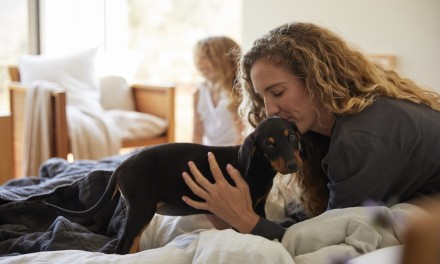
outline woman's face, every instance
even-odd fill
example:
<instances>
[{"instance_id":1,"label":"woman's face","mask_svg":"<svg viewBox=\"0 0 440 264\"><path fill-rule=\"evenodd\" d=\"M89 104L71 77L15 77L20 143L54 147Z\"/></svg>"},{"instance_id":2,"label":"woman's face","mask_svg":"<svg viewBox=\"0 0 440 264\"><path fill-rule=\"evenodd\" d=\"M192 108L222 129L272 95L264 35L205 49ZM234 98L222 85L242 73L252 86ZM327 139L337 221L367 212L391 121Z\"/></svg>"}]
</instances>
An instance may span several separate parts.
<instances>
[{"instance_id":1,"label":"woman's face","mask_svg":"<svg viewBox=\"0 0 440 264\"><path fill-rule=\"evenodd\" d=\"M317 100L311 101L310 97L307 95L305 86L303 81L283 67L277 66L263 60L257 60L254 64L250 72L250 76L256 93L263 98L267 116L277 116L295 122L299 130L303 133L310 130L326 135L330 135L331 131L332 116L323 108L321 103ZM325 120L330 116L331 120ZM331 121L329 126L327 121Z\"/></svg>"}]
</instances>

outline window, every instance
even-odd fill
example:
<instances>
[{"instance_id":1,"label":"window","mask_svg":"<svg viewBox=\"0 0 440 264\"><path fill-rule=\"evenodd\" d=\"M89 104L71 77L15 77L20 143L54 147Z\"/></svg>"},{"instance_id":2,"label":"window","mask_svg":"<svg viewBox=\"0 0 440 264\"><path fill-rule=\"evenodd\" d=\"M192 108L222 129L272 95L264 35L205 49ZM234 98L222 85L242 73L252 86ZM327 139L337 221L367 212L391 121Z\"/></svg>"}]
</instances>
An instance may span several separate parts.
<instances>
[{"instance_id":1,"label":"window","mask_svg":"<svg viewBox=\"0 0 440 264\"><path fill-rule=\"evenodd\" d=\"M0 3L0 43L2 43L0 49L0 111L9 111L9 101L7 86L10 81L7 70L7 65L16 64L18 56L21 54L29 52L28 21L28 9L27 0L2 0Z\"/></svg>"},{"instance_id":2,"label":"window","mask_svg":"<svg viewBox=\"0 0 440 264\"><path fill-rule=\"evenodd\" d=\"M192 82L197 75L193 66L192 51L193 46L198 39L213 35L226 35L241 43L241 1L233 0L211 0L207 1L191 0L164 0L158 1L128 0L128 6L129 36L128 41L129 49L145 51L145 55L136 74L140 78L167 80L182 82Z\"/></svg>"},{"instance_id":3,"label":"window","mask_svg":"<svg viewBox=\"0 0 440 264\"><path fill-rule=\"evenodd\" d=\"M212 35L226 35L241 43L241 0L163 0L159 1L127 0L128 20L128 35L127 44L129 50L138 51L142 56L134 76L135 78L159 81L172 81L178 83L176 97L176 141L190 142L192 138L192 119L187 117L192 117L192 92L194 87L190 84L196 82L199 76L194 66L192 50L197 40Z\"/></svg>"},{"instance_id":4,"label":"window","mask_svg":"<svg viewBox=\"0 0 440 264\"><path fill-rule=\"evenodd\" d=\"M240 43L241 39L241 1L233 0L164 0L158 1L148 0L98 0L94 1L84 0L44 0L42 7L42 53L49 54L60 53L84 47L99 46L106 54L101 54L102 72L120 73L135 78L162 81L185 82L192 82L197 75L192 60L192 47L198 39L206 36L223 34L231 37Z\"/></svg>"}]
</instances>

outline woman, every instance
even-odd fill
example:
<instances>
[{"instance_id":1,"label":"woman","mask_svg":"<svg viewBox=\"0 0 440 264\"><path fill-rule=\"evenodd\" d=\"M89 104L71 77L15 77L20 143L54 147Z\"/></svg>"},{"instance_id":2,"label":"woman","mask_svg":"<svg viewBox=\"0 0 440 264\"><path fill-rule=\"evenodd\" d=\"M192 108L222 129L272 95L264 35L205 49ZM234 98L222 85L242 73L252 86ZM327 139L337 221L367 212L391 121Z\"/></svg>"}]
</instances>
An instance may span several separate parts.
<instances>
[{"instance_id":1,"label":"woman","mask_svg":"<svg viewBox=\"0 0 440 264\"><path fill-rule=\"evenodd\" d=\"M241 59L241 75L243 82L240 115L255 126L267 116L278 116L295 122L300 130L322 152L318 154L314 148L309 151L311 156L320 158L318 165L309 164L309 170L302 170L298 180L305 193L304 204L312 216L331 209L358 206L369 200L385 202L405 202L422 195L430 195L440 191L440 132L440 94L422 89L412 81L401 77L395 72L374 64L359 52L351 48L340 38L325 28L306 23L295 23L280 26L254 42L253 46ZM182 198L187 204L196 208L209 210L242 233L253 233L271 239L277 238L281 240L285 230L276 224L259 218L252 209L247 186L236 169L228 167L228 171L237 183L236 187L227 184L219 171L213 156L208 155L217 181L212 185L198 172L195 164L191 164L190 169L195 181L187 173L183 174L186 184L206 202L196 202L186 197ZM327 193L316 200L314 194L320 194L313 188L325 185Z\"/></svg>"},{"instance_id":2,"label":"woman","mask_svg":"<svg viewBox=\"0 0 440 264\"><path fill-rule=\"evenodd\" d=\"M194 107L194 117L193 142L201 144L220 146L236 145L241 143L241 128L237 111L238 105L238 96L233 88L237 81L236 73L238 60L234 53L240 51L240 47L235 41L228 37L224 36L215 36L202 39L197 42L194 49L194 61L196 67L205 80L199 85L193 96Z\"/></svg>"}]
</instances>

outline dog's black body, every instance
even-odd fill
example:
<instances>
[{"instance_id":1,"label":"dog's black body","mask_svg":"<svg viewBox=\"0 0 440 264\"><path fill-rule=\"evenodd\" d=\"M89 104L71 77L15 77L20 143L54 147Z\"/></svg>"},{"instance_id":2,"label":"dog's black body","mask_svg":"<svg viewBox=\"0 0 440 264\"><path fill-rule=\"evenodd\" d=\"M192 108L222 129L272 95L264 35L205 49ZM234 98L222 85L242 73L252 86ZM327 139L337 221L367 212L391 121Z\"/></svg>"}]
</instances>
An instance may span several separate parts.
<instances>
[{"instance_id":1,"label":"dog's black body","mask_svg":"<svg viewBox=\"0 0 440 264\"><path fill-rule=\"evenodd\" d=\"M198 210L188 206L180 198L185 195L195 200L201 200L187 186L183 180L182 175L183 170L189 172L188 161L194 161L201 173L212 182L214 181L208 163L207 153L212 151L228 183L235 184L225 169L228 162L240 171L249 187L254 208L257 213L264 217L264 209L265 199L273 183L273 178L277 172L285 174L298 170L307 155L300 135L295 124L280 118L273 117L265 120L247 137L241 146L221 147L215 147L189 143L174 143L158 145L146 148L121 163L112 175L105 191L101 198L92 208L81 212L71 211L49 204L48 205L63 215L73 217L81 218L93 215L112 199L113 194L122 194L128 206L128 212L124 231L115 250L119 254L132 253L136 251L141 233L148 225L155 213L170 215L184 215L206 213L210 212Z\"/></svg>"}]
</instances>

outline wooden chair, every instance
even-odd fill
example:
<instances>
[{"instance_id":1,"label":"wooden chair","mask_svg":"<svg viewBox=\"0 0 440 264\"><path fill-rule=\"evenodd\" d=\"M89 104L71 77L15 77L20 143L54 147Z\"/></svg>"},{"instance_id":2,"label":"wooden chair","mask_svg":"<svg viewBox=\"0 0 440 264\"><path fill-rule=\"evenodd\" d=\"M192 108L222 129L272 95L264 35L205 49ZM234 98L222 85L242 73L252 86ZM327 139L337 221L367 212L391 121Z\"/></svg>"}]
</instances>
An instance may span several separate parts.
<instances>
[{"instance_id":1,"label":"wooden chair","mask_svg":"<svg viewBox=\"0 0 440 264\"><path fill-rule=\"evenodd\" d=\"M130 141L124 140L122 143L122 148L127 148L138 147L173 142L175 135L175 86L171 85L160 85L134 84L130 87L132 92L135 104L136 111L155 115L168 121L169 125L165 133L155 138L142 138ZM20 75L17 66L11 66L8 68L11 81L9 88L10 94L10 104L12 124L13 142L14 172L14 177L27 176L21 175L21 161L23 153L24 132L23 134L25 100L27 88L20 84ZM51 99L51 109L53 114L52 127L53 134L52 143L54 147L51 151L51 157L57 157L66 158L69 153L69 140L66 113L66 92L53 92Z\"/></svg>"}]
</instances>

